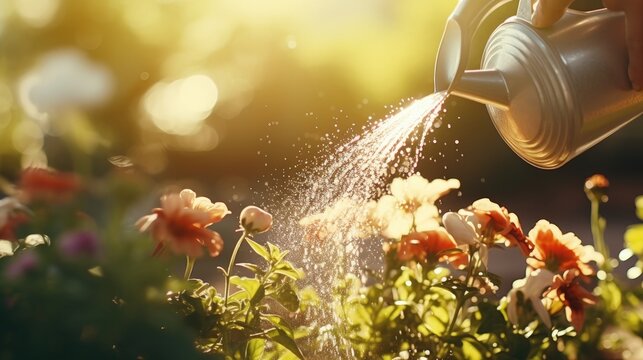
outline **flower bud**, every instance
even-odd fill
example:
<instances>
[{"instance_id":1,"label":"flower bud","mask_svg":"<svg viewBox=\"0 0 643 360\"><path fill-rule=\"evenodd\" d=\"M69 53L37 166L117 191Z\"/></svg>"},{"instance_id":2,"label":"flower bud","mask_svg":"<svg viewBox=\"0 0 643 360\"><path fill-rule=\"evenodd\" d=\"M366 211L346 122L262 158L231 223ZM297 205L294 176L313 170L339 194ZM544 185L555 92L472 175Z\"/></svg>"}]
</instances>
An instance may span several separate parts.
<instances>
[{"instance_id":1,"label":"flower bud","mask_svg":"<svg viewBox=\"0 0 643 360\"><path fill-rule=\"evenodd\" d=\"M240 218L240 224L244 230L250 233L262 233L267 231L271 228L272 224L272 215L262 209L255 206L248 206L241 211Z\"/></svg>"},{"instance_id":2,"label":"flower bud","mask_svg":"<svg viewBox=\"0 0 643 360\"><path fill-rule=\"evenodd\" d=\"M587 179L585 183L584 189L590 201L606 202L608 201L607 190L609 186L609 182L605 176L600 174L595 174Z\"/></svg>"}]
</instances>

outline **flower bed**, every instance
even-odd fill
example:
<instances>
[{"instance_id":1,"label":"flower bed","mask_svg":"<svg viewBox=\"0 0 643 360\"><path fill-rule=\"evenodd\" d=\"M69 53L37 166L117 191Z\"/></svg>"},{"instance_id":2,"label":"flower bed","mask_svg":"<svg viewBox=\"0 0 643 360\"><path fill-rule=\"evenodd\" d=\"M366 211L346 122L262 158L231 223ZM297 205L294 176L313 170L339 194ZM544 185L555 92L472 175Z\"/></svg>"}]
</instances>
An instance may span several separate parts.
<instances>
[{"instance_id":1,"label":"flower bed","mask_svg":"<svg viewBox=\"0 0 643 360\"><path fill-rule=\"evenodd\" d=\"M360 207L351 219L351 232L382 246L380 271L354 273L340 272L330 290L312 288L306 278L321 275L302 271L301 259L289 257L288 251L264 240L262 233L270 230L274 218L264 210L250 205L238 214L240 236L236 243L215 231L224 217L232 215L225 204L201 197L189 189L165 194L150 214L136 213L137 223L125 221L146 190L146 181L133 174L115 171L106 179L89 179L48 169L27 168L15 186L6 185L0 204L0 286L3 301L0 307L0 358L183 358L284 359L298 358L421 359L524 359L628 358L640 354L643 323L640 279L642 260L626 272L632 282L621 280L614 270L619 262L609 256L603 236L606 221L600 215L600 204L606 201L607 180L599 175L586 180L585 189L592 211L593 245L543 219L527 232L515 214L485 197L456 212L440 212L435 201L461 186L456 179L428 181L419 175L392 180L389 193L360 206L345 198L322 213L292 220L319 246L325 245L348 208ZM234 248L227 267L216 270L224 286L216 286L191 276L197 260L220 255L224 245ZM490 251L506 252L507 261L524 264L525 278L514 281L507 293L499 292L503 281L487 258ZM643 224L629 228L620 260L643 256ZM254 251L253 262L236 261L241 248ZM170 265L185 258L183 277ZM638 215L643 219L643 201L638 200Z\"/></svg>"}]
</instances>

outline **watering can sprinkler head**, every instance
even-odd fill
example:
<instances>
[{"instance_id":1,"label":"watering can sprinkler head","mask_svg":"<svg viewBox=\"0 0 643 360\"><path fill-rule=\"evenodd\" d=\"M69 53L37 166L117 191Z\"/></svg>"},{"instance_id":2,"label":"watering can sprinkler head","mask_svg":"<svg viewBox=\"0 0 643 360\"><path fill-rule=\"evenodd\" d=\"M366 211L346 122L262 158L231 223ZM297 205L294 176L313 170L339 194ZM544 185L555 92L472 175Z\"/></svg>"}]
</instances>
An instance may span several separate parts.
<instances>
[{"instance_id":1,"label":"watering can sprinkler head","mask_svg":"<svg viewBox=\"0 0 643 360\"><path fill-rule=\"evenodd\" d=\"M509 18L496 28L487 41L479 70L467 70L472 38L482 22L496 10L512 0L460 0L447 21L435 65L435 92L442 91L485 104L495 127L512 150L530 164L545 169L557 168L605 138L643 113L643 93L632 91L627 72L627 48L625 42L625 22L623 14L604 9L590 12L567 11L560 21L548 29L537 29L531 24L532 11L531 0L519 0L517 15Z\"/></svg>"}]
</instances>

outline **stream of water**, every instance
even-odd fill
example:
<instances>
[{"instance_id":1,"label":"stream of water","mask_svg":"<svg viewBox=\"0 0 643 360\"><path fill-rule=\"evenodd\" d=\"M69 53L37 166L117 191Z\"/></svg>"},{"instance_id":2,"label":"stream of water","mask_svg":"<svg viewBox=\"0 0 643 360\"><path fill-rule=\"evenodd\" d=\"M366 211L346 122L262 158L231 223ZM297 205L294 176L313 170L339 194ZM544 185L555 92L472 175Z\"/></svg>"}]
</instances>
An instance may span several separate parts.
<instances>
[{"instance_id":1,"label":"stream of water","mask_svg":"<svg viewBox=\"0 0 643 360\"><path fill-rule=\"evenodd\" d=\"M283 246L291 251L291 259L304 268L307 277L305 281L314 287L324 301L330 299L333 281L348 272L359 274L367 257L380 257L381 245L373 240L372 246L359 246L359 230L354 226L369 200L379 197L392 177L406 177L414 173L418 162L422 157L427 135L442 112L442 106L446 98L446 93L436 93L414 101L396 113L366 128L364 132L356 135L348 141L333 148L322 148L317 165L311 169L306 169L288 184L290 193L284 195L280 202L281 207L275 211L275 227L272 234ZM334 216L332 227L325 226L323 241L313 239L299 223L300 220L314 214L321 213L333 206Z\"/></svg>"}]
</instances>

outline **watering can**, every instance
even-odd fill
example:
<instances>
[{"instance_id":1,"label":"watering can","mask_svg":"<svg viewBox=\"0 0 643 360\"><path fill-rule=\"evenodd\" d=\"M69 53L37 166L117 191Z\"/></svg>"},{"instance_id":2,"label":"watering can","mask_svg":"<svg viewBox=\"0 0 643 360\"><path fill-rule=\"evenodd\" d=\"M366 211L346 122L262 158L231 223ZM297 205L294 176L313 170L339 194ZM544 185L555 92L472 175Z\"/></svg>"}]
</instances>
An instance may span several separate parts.
<instances>
[{"instance_id":1,"label":"watering can","mask_svg":"<svg viewBox=\"0 0 643 360\"><path fill-rule=\"evenodd\" d=\"M625 32L625 19L624 14L603 9L587 12L568 10L561 20L548 29L537 29L531 25L532 6L530 0L520 0L517 13L495 29L485 46L480 70L466 70L472 37L483 20L510 0L460 0L447 22L438 53L435 71L435 91L443 91L485 104L496 129L511 149L527 162L537 167L547 169L557 168L610 135L643 113L643 92L632 91L627 72L628 60Z\"/></svg>"}]
</instances>

